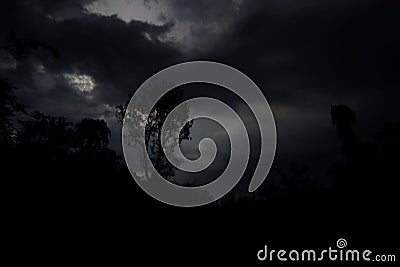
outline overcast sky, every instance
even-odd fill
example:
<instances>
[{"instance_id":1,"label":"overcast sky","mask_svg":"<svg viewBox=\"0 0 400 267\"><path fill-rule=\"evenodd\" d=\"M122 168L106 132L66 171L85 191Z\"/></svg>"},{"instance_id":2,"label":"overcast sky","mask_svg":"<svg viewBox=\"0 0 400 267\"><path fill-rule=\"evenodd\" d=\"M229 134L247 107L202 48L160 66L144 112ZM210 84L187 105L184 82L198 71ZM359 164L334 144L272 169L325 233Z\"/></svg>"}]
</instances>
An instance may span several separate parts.
<instances>
[{"instance_id":1,"label":"overcast sky","mask_svg":"<svg viewBox=\"0 0 400 267\"><path fill-rule=\"evenodd\" d=\"M38 40L58 49L61 54L60 59L54 59L47 51L37 51L21 62L16 62L5 53L0 53L0 74L9 78L18 88L17 94L21 102L50 115L63 115L76 122L85 117L104 118L112 130L111 148L121 151L120 126L114 116L115 106L125 102L141 83L151 75L168 66L190 60L209 60L228 64L242 71L252 78L261 89L272 107L277 125L278 137L277 160L288 161L299 159L307 160L310 164L324 170L336 158L340 160L339 147L335 129L331 125L329 111L332 104L347 104L357 113L357 131L362 137L370 138L382 129L384 123L399 119L398 105L399 89L399 49L400 5L397 1L373 0L273 0L266 1L246 0L200 0L192 1L165 0L72 0L4 1L0 11L0 42L4 42L8 32L13 31L21 38Z\"/></svg>"}]
</instances>

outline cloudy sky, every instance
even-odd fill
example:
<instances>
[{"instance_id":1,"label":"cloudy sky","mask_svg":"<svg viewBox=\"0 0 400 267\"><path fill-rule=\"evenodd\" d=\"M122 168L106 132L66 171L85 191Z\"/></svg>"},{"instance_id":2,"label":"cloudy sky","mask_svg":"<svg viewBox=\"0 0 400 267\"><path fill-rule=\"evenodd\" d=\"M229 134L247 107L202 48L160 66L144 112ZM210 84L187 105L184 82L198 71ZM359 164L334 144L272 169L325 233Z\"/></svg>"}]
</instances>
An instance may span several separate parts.
<instances>
[{"instance_id":1,"label":"cloudy sky","mask_svg":"<svg viewBox=\"0 0 400 267\"><path fill-rule=\"evenodd\" d=\"M341 160L336 132L330 121L330 106L334 104L347 104L357 113L357 133L366 139L370 139L381 130L385 122L398 121L399 74L399 2L383 0L223 0L219 1L205 0L190 1L186 0L72 0L5 1L0 11L0 42L4 43L7 33L13 30L20 38L38 40L60 50L61 58L55 59L46 51L39 50L20 62L15 61L5 53L0 53L0 74L9 78L18 88L17 94L21 102L50 115L63 115L76 122L85 117L104 118L112 131L111 148L121 151L121 128L114 115L116 105L124 103L140 84L151 75L168 66L191 60L209 60L228 64L240 70L253 79L263 92L270 104L275 116L278 134L277 163L300 159L305 160L316 169L324 170L335 160ZM196 129L202 129L200 122Z\"/></svg>"}]
</instances>

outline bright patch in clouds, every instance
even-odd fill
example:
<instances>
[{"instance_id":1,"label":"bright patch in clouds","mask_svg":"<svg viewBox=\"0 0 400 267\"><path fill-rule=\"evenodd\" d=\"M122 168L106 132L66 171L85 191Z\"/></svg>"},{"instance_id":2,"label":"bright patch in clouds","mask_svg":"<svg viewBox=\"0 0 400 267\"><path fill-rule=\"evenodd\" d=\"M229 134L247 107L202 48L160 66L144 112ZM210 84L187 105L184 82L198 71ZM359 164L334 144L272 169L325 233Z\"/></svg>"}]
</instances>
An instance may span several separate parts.
<instances>
[{"instance_id":1,"label":"bright patch in clouds","mask_svg":"<svg viewBox=\"0 0 400 267\"><path fill-rule=\"evenodd\" d=\"M63 76L71 87L82 92L90 92L94 89L95 85L94 79L91 76L82 74L72 73L64 73Z\"/></svg>"},{"instance_id":2,"label":"bright patch in clouds","mask_svg":"<svg viewBox=\"0 0 400 267\"><path fill-rule=\"evenodd\" d=\"M172 43L184 51L197 50L206 50L213 46L214 42L224 33L229 31L233 23L239 16L243 0L236 0L212 1L206 2L200 1L196 5L196 0L193 0L193 7L190 1L162 0L97 0L88 4L84 7L87 13L108 16L115 15L120 19L128 23L132 21L139 21L159 26L164 25L169 22L174 26L169 27L169 31L156 37L158 41ZM151 40L148 34L144 33L144 35L147 39Z\"/></svg>"},{"instance_id":3,"label":"bright patch in clouds","mask_svg":"<svg viewBox=\"0 0 400 267\"><path fill-rule=\"evenodd\" d=\"M160 14L164 11L161 4L156 2L146 2L146 3L142 0L99 0L84 6L88 13L91 13L109 16L113 15L117 15L118 17L126 22L129 22L133 20L145 22L150 23L156 25L161 25L165 23L161 18Z\"/></svg>"}]
</instances>

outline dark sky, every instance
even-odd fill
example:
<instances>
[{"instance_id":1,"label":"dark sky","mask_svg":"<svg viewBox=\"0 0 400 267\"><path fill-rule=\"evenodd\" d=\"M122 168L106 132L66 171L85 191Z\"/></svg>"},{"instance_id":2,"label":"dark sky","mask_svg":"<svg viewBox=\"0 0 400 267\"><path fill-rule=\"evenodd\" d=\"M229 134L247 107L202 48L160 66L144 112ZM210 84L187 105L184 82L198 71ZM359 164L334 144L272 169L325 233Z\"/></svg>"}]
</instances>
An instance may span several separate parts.
<instances>
[{"instance_id":1,"label":"dark sky","mask_svg":"<svg viewBox=\"0 0 400 267\"><path fill-rule=\"evenodd\" d=\"M267 1L245 0L212 0L182 1L140 0L134 1L78 0L3 1L0 12L0 42L4 42L8 32L13 31L21 38L38 40L58 49L61 54L60 59L55 59L46 51L37 51L21 62L16 62L5 53L0 53L0 74L9 78L18 88L17 94L21 102L50 115L63 115L76 122L84 117L104 118L112 131L111 148L121 151L120 127L114 115L116 105L124 103L140 84L151 75L168 66L190 60L209 60L228 64L242 71L254 80L264 93L275 115L278 135L277 158L278 164L300 159L305 160L318 172L323 172L334 160L341 160L336 132L330 121L330 106L336 104L347 104L357 113L356 131L363 139L370 139L381 130L385 122L398 121L399 75L399 50L400 4L396 1L374 0L271 0Z\"/></svg>"}]
</instances>

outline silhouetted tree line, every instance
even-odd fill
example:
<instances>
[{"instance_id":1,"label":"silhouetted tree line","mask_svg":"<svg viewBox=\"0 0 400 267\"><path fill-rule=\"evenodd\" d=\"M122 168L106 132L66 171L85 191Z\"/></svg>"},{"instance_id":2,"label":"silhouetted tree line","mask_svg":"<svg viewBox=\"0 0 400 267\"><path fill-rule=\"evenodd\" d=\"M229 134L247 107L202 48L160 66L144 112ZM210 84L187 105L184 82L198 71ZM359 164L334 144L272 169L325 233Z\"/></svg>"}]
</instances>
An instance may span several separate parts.
<instances>
[{"instance_id":1,"label":"silhouetted tree line","mask_svg":"<svg viewBox=\"0 0 400 267\"><path fill-rule=\"evenodd\" d=\"M19 190L25 189L24 196L31 196L33 202L44 197L43 201L47 205L52 203L52 197L58 200L74 202L74 198L82 200L85 194L93 196L112 185L113 179L119 171L120 165L120 159L115 152L106 147L109 143L110 131L105 121L100 119L84 118L76 124L63 117L49 116L37 111L29 112L10 95L11 84L2 78L1 83L1 89L7 104L2 106L1 119L1 151L3 162L3 172L7 174L7 180ZM105 180L108 176L110 180ZM108 194L104 191L104 195Z\"/></svg>"},{"instance_id":2,"label":"silhouetted tree line","mask_svg":"<svg viewBox=\"0 0 400 267\"><path fill-rule=\"evenodd\" d=\"M3 181L6 187L13 191L16 202L21 201L23 205L44 206L70 205L75 206L79 203L95 203L107 198L113 190L113 185L120 175L121 159L116 153L108 148L109 140L111 133L105 121L101 119L85 118L75 124L64 117L46 115L39 111L30 111L29 107L20 103L14 95L16 89L10 81L5 78L0 77L0 135ZM8 37L6 45L0 47L9 52L17 61L21 61L33 50L40 48L49 49L55 57L59 56L58 51L38 42L19 39L13 33Z\"/></svg>"},{"instance_id":3,"label":"silhouetted tree line","mask_svg":"<svg viewBox=\"0 0 400 267\"><path fill-rule=\"evenodd\" d=\"M80 210L88 210L96 208L102 208L119 203L146 205L152 202L134 183L122 159L108 147L111 132L104 120L100 119L84 118L76 124L64 117L49 116L38 111L29 111L28 107L18 102L14 94L16 89L10 81L5 78L0 78L0 138L2 163L3 183L16 191L15 201L22 201L27 205L36 205L74 207L79 206ZM277 206L283 200L291 201L296 198L296 203L303 201L321 201L357 204L366 201L370 203L391 203L396 195L398 175L397 165L400 148L400 123L386 124L373 143L363 143L351 128L355 122L355 114L348 106L340 105L331 107L331 119L342 143L341 150L346 160L345 164L334 166L331 171L337 182L333 188L322 189L315 185L315 178L308 175L309 165L300 161L295 161L288 170L276 169L272 171L272 181L260 192L255 196L247 196L235 197L230 193L217 204L225 206L255 204L267 205L271 201L278 198ZM183 96L179 90L163 99L149 117L146 133L146 142L154 165L167 178L174 175L174 171L166 161L160 146L160 133L163 121L174 106ZM55 56L59 56L58 51L40 43L21 40L11 34L3 48L17 60L21 60L32 50L42 47L51 51ZM116 108L116 115L122 123L128 102ZM189 139L191 122L181 132L181 139Z\"/></svg>"}]
</instances>

